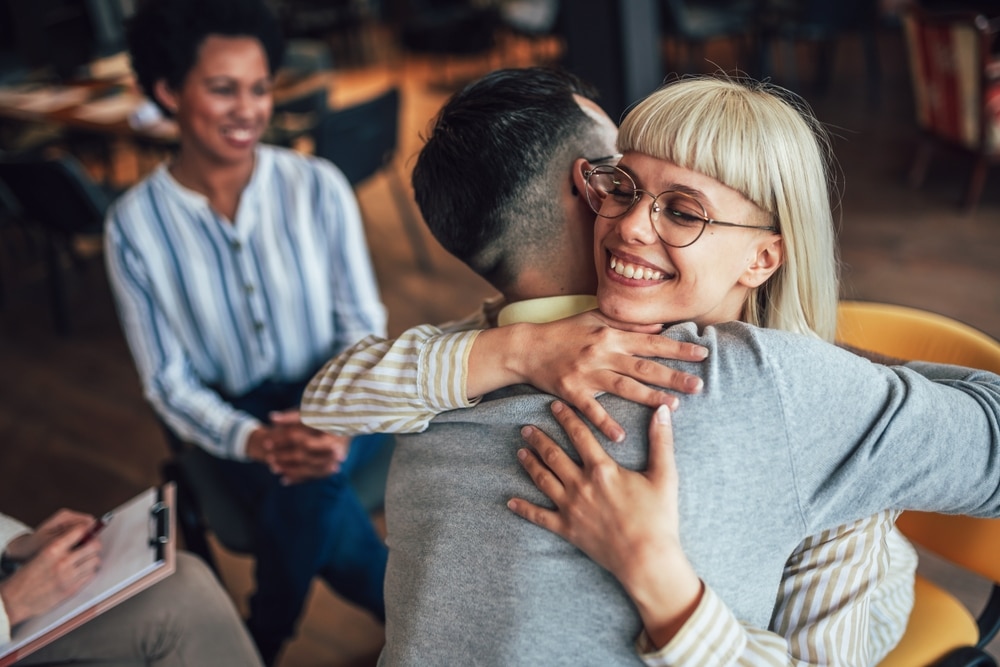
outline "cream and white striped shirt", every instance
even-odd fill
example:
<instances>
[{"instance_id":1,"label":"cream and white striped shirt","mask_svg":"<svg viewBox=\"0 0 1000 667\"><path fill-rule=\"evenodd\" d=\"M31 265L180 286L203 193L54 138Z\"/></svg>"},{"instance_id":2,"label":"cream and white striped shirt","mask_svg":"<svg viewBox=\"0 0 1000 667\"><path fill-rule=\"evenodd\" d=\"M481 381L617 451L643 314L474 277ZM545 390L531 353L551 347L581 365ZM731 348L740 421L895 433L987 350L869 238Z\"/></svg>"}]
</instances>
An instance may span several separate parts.
<instances>
[{"instance_id":1,"label":"cream and white striped shirt","mask_svg":"<svg viewBox=\"0 0 1000 667\"><path fill-rule=\"evenodd\" d=\"M893 526L897 513L889 511L805 539L787 561L769 629L742 624L708 586L700 604L672 641L658 650L642 634L635 646L645 664L653 666L718 666L833 665L855 667L877 663L901 639L912 605L917 554ZM485 313L496 308L495 302L484 305L484 311L442 328L424 324L407 331L395 341L369 336L329 362L309 383L301 405L303 422L318 429L347 434L384 432L411 433L424 431L435 415L447 410L469 407L479 401L466 399L467 361L476 335L494 319Z\"/></svg>"}]
</instances>

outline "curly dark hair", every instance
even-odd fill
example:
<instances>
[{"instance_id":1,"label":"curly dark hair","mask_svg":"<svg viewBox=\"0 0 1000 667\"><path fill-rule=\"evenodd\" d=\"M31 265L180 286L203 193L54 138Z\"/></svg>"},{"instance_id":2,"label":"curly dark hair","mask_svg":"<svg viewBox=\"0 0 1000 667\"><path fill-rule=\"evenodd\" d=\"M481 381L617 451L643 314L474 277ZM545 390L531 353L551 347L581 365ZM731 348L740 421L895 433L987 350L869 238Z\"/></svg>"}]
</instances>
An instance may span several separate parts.
<instances>
[{"instance_id":1,"label":"curly dark hair","mask_svg":"<svg viewBox=\"0 0 1000 667\"><path fill-rule=\"evenodd\" d=\"M267 57L269 70L273 74L280 65L284 52L284 43L278 19L263 0L143 0L127 26L127 42L133 70L144 93L159 104L154 94L155 83L162 79L173 89L179 89L197 61L199 48L208 35L256 38L260 42Z\"/></svg>"}]
</instances>

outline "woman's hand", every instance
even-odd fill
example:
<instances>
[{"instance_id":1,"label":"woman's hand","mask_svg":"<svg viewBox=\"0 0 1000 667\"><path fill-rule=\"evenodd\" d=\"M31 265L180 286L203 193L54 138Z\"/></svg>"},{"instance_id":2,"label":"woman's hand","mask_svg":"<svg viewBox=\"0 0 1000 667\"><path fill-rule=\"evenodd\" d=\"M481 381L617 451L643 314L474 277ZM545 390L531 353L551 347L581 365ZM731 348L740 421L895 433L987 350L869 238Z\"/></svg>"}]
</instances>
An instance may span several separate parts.
<instances>
[{"instance_id":1,"label":"woman's hand","mask_svg":"<svg viewBox=\"0 0 1000 667\"><path fill-rule=\"evenodd\" d=\"M8 544L4 552L7 558L16 562L26 561L33 557L51 541L70 530L79 527L89 527L94 521L94 517L88 514L66 509L61 509L37 526L34 532L18 536Z\"/></svg>"},{"instance_id":2,"label":"woman's hand","mask_svg":"<svg viewBox=\"0 0 1000 667\"><path fill-rule=\"evenodd\" d=\"M77 549L72 548L87 531L89 524L79 524L65 531L50 541L14 573L0 583L0 592L11 626L48 611L74 594L95 576L100 564L100 542L96 537Z\"/></svg>"},{"instance_id":3,"label":"woman's hand","mask_svg":"<svg viewBox=\"0 0 1000 667\"><path fill-rule=\"evenodd\" d=\"M518 515L563 537L616 577L637 606L649 636L657 646L664 646L693 612L701 598L702 585L681 548L679 532L678 483L669 410L664 405L657 409L650 424L648 470L639 473L622 468L605 452L585 423L570 409L558 401L552 404L553 413L579 453L582 465L576 464L558 444L534 426L525 426L521 433L534 450L520 449L517 455L535 484L555 505L555 509L547 509L521 499L512 499L507 506Z\"/></svg>"},{"instance_id":4,"label":"woman's hand","mask_svg":"<svg viewBox=\"0 0 1000 667\"><path fill-rule=\"evenodd\" d=\"M619 443L625 438L625 431L606 411L595 398L601 393L610 393L653 408L663 404L675 410L679 402L677 396L646 385L687 393L698 393L703 385L702 379L642 357L664 358L685 361L703 361L709 352L702 346L681 342L659 335L659 327L644 327L638 331L627 331L617 328L598 311L589 311L572 317L544 324L521 324L484 331L477 338L470 355L467 393L471 398L507 385L523 382L561 398L575 407L608 438Z\"/></svg>"},{"instance_id":5,"label":"woman's hand","mask_svg":"<svg viewBox=\"0 0 1000 667\"><path fill-rule=\"evenodd\" d=\"M281 476L284 484L291 484L326 477L339 471L341 465L347 458L351 444L351 437L326 433L302 424L299 410L289 410L282 412L272 412L270 416L272 424L271 433L272 442L271 455L269 462L273 472Z\"/></svg>"}]
</instances>

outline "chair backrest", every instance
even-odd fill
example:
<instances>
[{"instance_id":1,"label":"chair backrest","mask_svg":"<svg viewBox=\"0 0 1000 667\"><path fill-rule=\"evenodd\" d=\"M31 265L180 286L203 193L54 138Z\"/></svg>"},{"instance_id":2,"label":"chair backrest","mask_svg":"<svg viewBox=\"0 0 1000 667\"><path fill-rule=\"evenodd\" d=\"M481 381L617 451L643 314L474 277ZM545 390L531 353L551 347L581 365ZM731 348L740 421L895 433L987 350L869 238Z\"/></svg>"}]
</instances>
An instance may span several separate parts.
<instances>
[{"instance_id":1,"label":"chair backrest","mask_svg":"<svg viewBox=\"0 0 1000 667\"><path fill-rule=\"evenodd\" d=\"M279 102L275 101L274 108L274 114L289 113L303 114L312 113L321 114L328 110L328 104L329 90L325 87L320 87L303 93L303 94L292 97L286 98Z\"/></svg>"},{"instance_id":2,"label":"chair backrest","mask_svg":"<svg viewBox=\"0 0 1000 667\"><path fill-rule=\"evenodd\" d=\"M110 203L110 197L93 182L78 161L71 156L65 155L57 158L4 156L0 161L0 178L21 207L24 216L44 226L51 231L66 234L100 231L105 213Z\"/></svg>"},{"instance_id":3,"label":"chair backrest","mask_svg":"<svg viewBox=\"0 0 1000 667\"><path fill-rule=\"evenodd\" d=\"M991 36L989 22L985 17L969 12L932 13L915 8L905 11L902 17L918 123L921 128L943 139L976 151L1000 149L1000 138L986 131L988 126L984 112L984 92L986 84L986 68L989 61Z\"/></svg>"},{"instance_id":4,"label":"chair backrest","mask_svg":"<svg viewBox=\"0 0 1000 667\"><path fill-rule=\"evenodd\" d=\"M875 352L909 360L919 360L960 365L1000 373L1000 341L964 323L932 312L896 305L866 302L843 301L838 308L838 341ZM946 559L995 582L1000 583L1000 519L982 519L911 511L904 512L896 524L909 539Z\"/></svg>"},{"instance_id":5,"label":"chair backrest","mask_svg":"<svg viewBox=\"0 0 1000 667\"><path fill-rule=\"evenodd\" d=\"M398 88L393 87L374 98L346 108L335 109L324 114L315 132L315 154L331 161L341 169L353 186L364 181L386 165L392 158L397 148L400 96Z\"/></svg>"}]
</instances>

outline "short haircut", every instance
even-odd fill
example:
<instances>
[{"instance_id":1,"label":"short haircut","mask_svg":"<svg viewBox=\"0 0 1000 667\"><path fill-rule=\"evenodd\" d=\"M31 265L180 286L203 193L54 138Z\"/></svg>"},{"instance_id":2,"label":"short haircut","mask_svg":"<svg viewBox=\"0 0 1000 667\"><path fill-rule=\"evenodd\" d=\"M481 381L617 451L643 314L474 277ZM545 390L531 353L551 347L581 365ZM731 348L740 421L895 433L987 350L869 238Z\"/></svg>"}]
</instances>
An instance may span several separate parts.
<instances>
[{"instance_id":1,"label":"short haircut","mask_svg":"<svg viewBox=\"0 0 1000 667\"><path fill-rule=\"evenodd\" d=\"M568 217L557 196L576 157L599 157L589 151L607 151L607 140L602 138L597 121L582 110L574 94L594 100L595 92L572 74L558 69L536 67L496 70L454 94L437 115L415 165L412 178L416 201L435 238L449 251L502 292L516 279L523 265L562 240Z\"/></svg>"},{"instance_id":2,"label":"short haircut","mask_svg":"<svg viewBox=\"0 0 1000 667\"><path fill-rule=\"evenodd\" d=\"M744 309L743 319L755 325L815 335L830 341L835 336L838 292L838 266L831 197L834 162L827 133L803 99L784 89L749 79L721 75L682 78L665 85L637 104L623 120L618 139L621 152L638 151L706 175L743 194L762 211L762 224L778 225L784 248L783 266L763 285L752 290Z\"/></svg>"},{"instance_id":3,"label":"short haircut","mask_svg":"<svg viewBox=\"0 0 1000 667\"><path fill-rule=\"evenodd\" d=\"M133 70L144 93L159 104L154 93L155 83L162 79L174 90L179 90L197 61L201 45L208 36L251 37L259 41L267 57L269 70L273 74L280 65L284 52L284 44L277 18L263 0L143 0L128 25L126 35Z\"/></svg>"}]
</instances>

